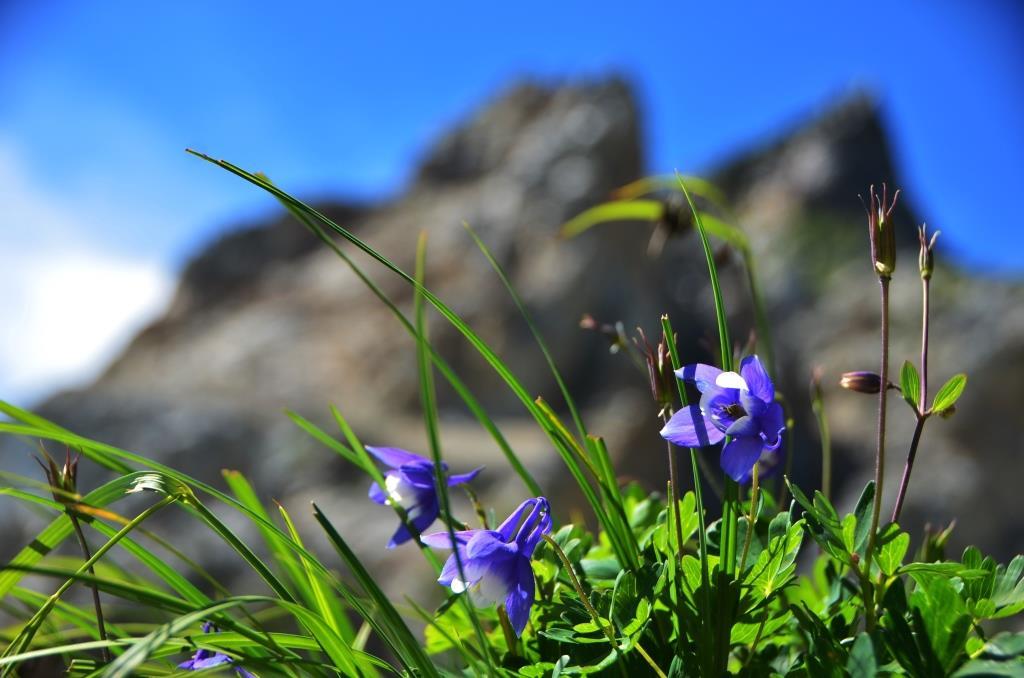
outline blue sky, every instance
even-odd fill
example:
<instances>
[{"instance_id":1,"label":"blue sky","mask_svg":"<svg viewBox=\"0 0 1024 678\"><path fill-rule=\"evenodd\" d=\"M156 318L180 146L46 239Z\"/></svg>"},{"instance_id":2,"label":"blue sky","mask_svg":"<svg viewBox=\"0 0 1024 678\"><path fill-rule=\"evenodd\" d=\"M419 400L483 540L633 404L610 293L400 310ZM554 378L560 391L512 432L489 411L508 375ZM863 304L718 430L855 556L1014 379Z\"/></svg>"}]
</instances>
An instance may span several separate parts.
<instances>
[{"instance_id":1,"label":"blue sky","mask_svg":"<svg viewBox=\"0 0 1024 678\"><path fill-rule=\"evenodd\" d=\"M182 153L187 145L265 172L283 185L302 194L382 197L400 191L417 157L437 134L517 78L571 79L619 72L634 79L643 110L650 171L700 171L821 109L834 97L864 86L876 91L893 138L904 190L931 226L942 230L947 251L966 265L1018 277L1024 270L1023 238L1015 203L1024 178L1024 12L1015 2L781 3L515 3L499 8L466 2L390 7L374 3L121 2L97 1L85 3L0 2L0 184L5 195L0 215L0 313L15 320L0 330L0 397L28 399L92 375L143 321L165 303L182 262L221 228L274 208L266 196Z\"/></svg>"}]
</instances>

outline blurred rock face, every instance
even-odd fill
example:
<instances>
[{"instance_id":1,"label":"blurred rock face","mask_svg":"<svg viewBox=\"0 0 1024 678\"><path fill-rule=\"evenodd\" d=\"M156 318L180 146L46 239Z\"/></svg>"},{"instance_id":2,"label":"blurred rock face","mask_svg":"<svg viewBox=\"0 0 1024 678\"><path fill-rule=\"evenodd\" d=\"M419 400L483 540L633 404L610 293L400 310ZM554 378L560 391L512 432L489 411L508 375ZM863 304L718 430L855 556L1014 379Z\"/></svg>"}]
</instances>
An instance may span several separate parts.
<instances>
[{"instance_id":1,"label":"blurred rock face","mask_svg":"<svg viewBox=\"0 0 1024 678\"><path fill-rule=\"evenodd\" d=\"M441 139L424 160L405 194L384 205L323 204L318 207L409 271L419 231L429 234L427 284L489 342L532 392L559 404L557 389L514 306L460 224L471 223L511 277L543 332L592 432L606 436L623 478L638 478L653 490L665 487L665 451L644 376L622 356L610 355L603 337L578 329L583 313L655 333L661 313L671 313L687 361L706 360L717 342L704 258L692 233L671 239L658 254L648 254L649 224L605 224L568 243L555 238L560 224L645 172L637 109L628 86L616 80L554 89L529 85L512 89ZM300 518L314 498L366 558L399 562L382 548L395 525L391 512L365 500L368 482L343 461L305 436L281 412L290 408L333 431L328 406L338 404L366 444L394 445L427 454L419 412L413 340L345 265L294 221L279 218L231 232L189 264L168 314L142 333L94 385L51 398L38 411L69 429L147 455L215 484L222 468L242 470L266 499L277 498ZM852 99L796 132L713 173L752 239L774 333L778 385L790 401L795 419L793 475L805 487L817 485L821 463L806 391L812 367L822 365L834 440L838 504L848 509L871 471L875 400L837 388L840 372L877 368L877 285L871 271L862 207L856 196L871 184L894 180L884 133L871 103ZM933 279L932 391L956 371L967 371L971 379L956 418L928 423L904 515L907 527L959 520L959 535L1002 557L1020 549L1024 529L1016 507L1016 420L1009 410L1020 401L1024 353L1024 286L970 278L941 263ZM563 517L580 504L555 454L514 397L455 330L435 316L430 337L499 424ZM499 516L517 504L525 492L496 447L445 385L439 384L445 454L456 473L484 463L478 485ZM893 289L893 369L917 354L919 303L913 216L905 208L896 219L906 238ZM744 341L752 324L746 275L736 258L726 258L722 273L734 340ZM164 535L189 535L191 554L226 577L236 565L186 515L166 515ZM891 506L913 422L898 400L892 404L887 506ZM365 257L355 259L407 313L411 310L411 289ZM34 533L10 511L0 556L8 557ZM4 440L5 467L32 475L28 449ZM83 463L83 488L103 477Z\"/></svg>"}]
</instances>

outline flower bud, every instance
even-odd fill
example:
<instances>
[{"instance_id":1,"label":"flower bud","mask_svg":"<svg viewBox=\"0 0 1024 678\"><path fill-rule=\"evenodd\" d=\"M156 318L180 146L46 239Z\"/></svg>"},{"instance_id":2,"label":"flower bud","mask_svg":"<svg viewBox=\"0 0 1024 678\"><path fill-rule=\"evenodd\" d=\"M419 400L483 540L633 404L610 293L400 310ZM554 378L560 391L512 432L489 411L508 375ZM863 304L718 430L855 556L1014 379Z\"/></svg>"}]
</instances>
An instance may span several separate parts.
<instances>
[{"instance_id":1,"label":"flower bud","mask_svg":"<svg viewBox=\"0 0 1024 678\"><path fill-rule=\"evenodd\" d=\"M887 186L883 183L881 199L872 185L869 190L868 221L872 260L876 272L880 278L890 278L895 269L896 255L895 232L890 219L899 195L899 189L895 192L890 203Z\"/></svg>"},{"instance_id":2,"label":"flower bud","mask_svg":"<svg viewBox=\"0 0 1024 678\"><path fill-rule=\"evenodd\" d=\"M55 460L42 448L46 461L45 465L40 459L39 463L43 468L53 496L55 501L67 505L73 504L77 495L77 479L78 457L72 459L70 450L67 451L66 459L62 467L58 467Z\"/></svg>"},{"instance_id":3,"label":"flower bud","mask_svg":"<svg viewBox=\"0 0 1024 678\"><path fill-rule=\"evenodd\" d=\"M934 266L933 250L939 231L934 232L929 240L927 236L926 225L921 225L918 230L919 240L920 245L919 252L919 269L921 278L925 280L930 279Z\"/></svg>"},{"instance_id":4,"label":"flower bud","mask_svg":"<svg viewBox=\"0 0 1024 678\"><path fill-rule=\"evenodd\" d=\"M881 378L878 374L867 371L855 371L844 373L841 377L840 382L840 386L846 389L857 392L868 394L875 394L879 393L881 385Z\"/></svg>"},{"instance_id":5,"label":"flower bud","mask_svg":"<svg viewBox=\"0 0 1024 678\"><path fill-rule=\"evenodd\" d=\"M674 396L673 390L675 378L671 363L667 340L663 333L660 342L655 346L651 345L642 329L638 327L637 331L638 335L633 340L644 359L647 367L652 396L663 412L672 407Z\"/></svg>"}]
</instances>

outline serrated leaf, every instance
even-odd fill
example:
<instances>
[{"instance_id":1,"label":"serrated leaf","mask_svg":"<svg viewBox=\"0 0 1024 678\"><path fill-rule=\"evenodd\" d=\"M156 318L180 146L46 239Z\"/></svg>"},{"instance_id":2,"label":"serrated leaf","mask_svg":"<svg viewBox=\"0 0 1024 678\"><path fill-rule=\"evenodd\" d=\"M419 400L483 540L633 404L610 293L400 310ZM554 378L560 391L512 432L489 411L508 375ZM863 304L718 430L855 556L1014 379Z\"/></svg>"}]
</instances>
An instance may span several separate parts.
<instances>
[{"instance_id":1,"label":"serrated leaf","mask_svg":"<svg viewBox=\"0 0 1024 678\"><path fill-rule=\"evenodd\" d=\"M961 373L950 378L939 390L936 394L931 408L934 413L940 413L948 409L954 405L962 394L966 385L967 377L965 374Z\"/></svg>"},{"instance_id":2,"label":"serrated leaf","mask_svg":"<svg viewBox=\"0 0 1024 678\"><path fill-rule=\"evenodd\" d=\"M918 407L920 392L920 379L917 370L913 364L908 361L904 361L901 370L900 378L902 394L905 401L917 410Z\"/></svg>"}]
</instances>

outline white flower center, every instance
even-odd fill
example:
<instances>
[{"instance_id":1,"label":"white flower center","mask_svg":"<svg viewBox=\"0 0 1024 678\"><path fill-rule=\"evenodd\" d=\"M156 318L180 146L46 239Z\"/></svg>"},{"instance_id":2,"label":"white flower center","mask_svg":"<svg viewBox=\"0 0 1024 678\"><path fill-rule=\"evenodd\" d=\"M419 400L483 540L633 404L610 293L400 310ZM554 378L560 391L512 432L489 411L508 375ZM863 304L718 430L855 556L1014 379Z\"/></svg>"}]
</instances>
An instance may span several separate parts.
<instances>
[{"instance_id":1,"label":"white flower center","mask_svg":"<svg viewBox=\"0 0 1024 678\"><path fill-rule=\"evenodd\" d=\"M722 372L716 377L715 384L722 388L749 390L747 383L737 372Z\"/></svg>"},{"instance_id":2,"label":"white flower center","mask_svg":"<svg viewBox=\"0 0 1024 678\"><path fill-rule=\"evenodd\" d=\"M385 487L388 498L389 505L398 505L407 510L416 504L416 497L413 488L398 475L390 475L385 478Z\"/></svg>"}]
</instances>

